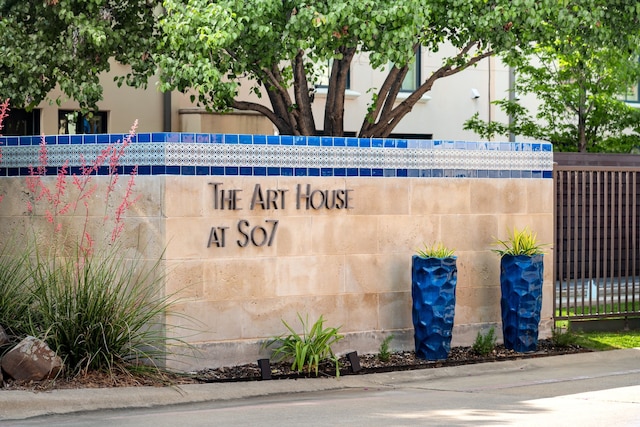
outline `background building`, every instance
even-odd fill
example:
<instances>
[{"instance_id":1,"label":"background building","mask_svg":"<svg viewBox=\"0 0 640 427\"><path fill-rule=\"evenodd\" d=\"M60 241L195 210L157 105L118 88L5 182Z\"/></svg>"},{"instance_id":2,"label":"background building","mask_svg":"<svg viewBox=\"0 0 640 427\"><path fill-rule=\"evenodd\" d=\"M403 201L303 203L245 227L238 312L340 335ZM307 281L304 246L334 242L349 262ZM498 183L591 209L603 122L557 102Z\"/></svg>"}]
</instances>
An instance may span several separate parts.
<instances>
[{"instance_id":1,"label":"background building","mask_svg":"<svg viewBox=\"0 0 640 427\"><path fill-rule=\"evenodd\" d=\"M156 78L150 80L147 89L136 89L124 86L119 88L113 80L114 76L126 73L125 65L113 64L112 70L103 76L104 99L98 103L98 111L84 116L80 113L76 102L62 99L60 104L46 101L30 112L13 108L2 132L6 135L18 135L100 133L112 133L127 132L136 118L139 123L138 132L158 132L162 131L267 134L275 133L274 127L264 116L251 112L211 113L191 102L188 95L178 93L164 94L159 91ZM466 140L476 140L477 136L472 132L462 130L463 123L478 111L482 119L507 121L506 116L490 102L508 97L509 81L509 69L494 57L481 61L477 66L437 81L431 90L398 125L392 135L405 138ZM366 54L353 59L345 105L345 133L352 136L359 129L371 99L371 90L379 88L385 77L383 73L371 70ZM404 83L407 95L422 81L441 65L443 56L450 52L443 49L437 53L421 51ZM313 107L316 123L322 124L326 89L320 84L316 89ZM258 102L267 102L267 96L260 100L249 94L247 87L242 87L241 97ZM60 94L53 92L50 99L56 99Z\"/></svg>"}]
</instances>

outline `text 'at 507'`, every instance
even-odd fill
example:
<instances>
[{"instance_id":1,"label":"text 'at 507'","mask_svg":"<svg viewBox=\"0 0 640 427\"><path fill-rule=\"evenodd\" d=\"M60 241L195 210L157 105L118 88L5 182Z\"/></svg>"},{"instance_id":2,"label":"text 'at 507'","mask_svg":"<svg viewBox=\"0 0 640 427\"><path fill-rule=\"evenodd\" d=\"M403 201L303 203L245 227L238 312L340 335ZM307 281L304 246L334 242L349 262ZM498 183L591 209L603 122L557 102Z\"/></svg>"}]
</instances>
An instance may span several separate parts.
<instances>
[{"instance_id":1,"label":"text 'at 507'","mask_svg":"<svg viewBox=\"0 0 640 427\"><path fill-rule=\"evenodd\" d=\"M277 231L279 220L264 220L265 226L259 225L253 226L246 220L240 220L237 224L237 231L241 237L235 241L241 247L245 247L251 244L258 247L266 245L271 247ZM229 227L212 227L210 233L207 247L225 247L226 241L226 233Z\"/></svg>"}]
</instances>

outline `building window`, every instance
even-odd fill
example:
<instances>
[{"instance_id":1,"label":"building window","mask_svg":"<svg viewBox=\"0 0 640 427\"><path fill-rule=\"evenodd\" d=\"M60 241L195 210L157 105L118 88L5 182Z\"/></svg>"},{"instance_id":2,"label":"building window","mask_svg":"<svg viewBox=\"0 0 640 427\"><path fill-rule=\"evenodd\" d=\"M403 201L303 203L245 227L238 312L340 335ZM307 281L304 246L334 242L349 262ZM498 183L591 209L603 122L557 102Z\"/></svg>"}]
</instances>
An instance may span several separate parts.
<instances>
[{"instance_id":1,"label":"building window","mask_svg":"<svg viewBox=\"0 0 640 427\"><path fill-rule=\"evenodd\" d=\"M638 84L636 84L629 88L626 93L621 96L620 99L626 102L631 103L640 103L640 96L638 90Z\"/></svg>"},{"instance_id":2,"label":"building window","mask_svg":"<svg viewBox=\"0 0 640 427\"><path fill-rule=\"evenodd\" d=\"M29 112L24 109L10 109L7 117L4 119L3 124L2 134L8 136L21 136L40 135L40 109L34 109Z\"/></svg>"},{"instance_id":3,"label":"building window","mask_svg":"<svg viewBox=\"0 0 640 427\"><path fill-rule=\"evenodd\" d=\"M637 104L640 103L639 82L635 82L637 83L628 88L626 92L617 98L628 103L633 103ZM637 61L640 63L640 56Z\"/></svg>"},{"instance_id":4,"label":"building window","mask_svg":"<svg viewBox=\"0 0 640 427\"><path fill-rule=\"evenodd\" d=\"M107 112L101 111L88 113L83 115L81 112L72 110L59 110L58 118L59 126L58 134L92 134L107 133Z\"/></svg>"},{"instance_id":5,"label":"building window","mask_svg":"<svg viewBox=\"0 0 640 427\"><path fill-rule=\"evenodd\" d=\"M404 80L402 84L401 91L406 92L413 92L419 88L421 84L420 67L421 69L421 60L420 49L416 54L415 61L409 64L409 68Z\"/></svg>"}]
</instances>

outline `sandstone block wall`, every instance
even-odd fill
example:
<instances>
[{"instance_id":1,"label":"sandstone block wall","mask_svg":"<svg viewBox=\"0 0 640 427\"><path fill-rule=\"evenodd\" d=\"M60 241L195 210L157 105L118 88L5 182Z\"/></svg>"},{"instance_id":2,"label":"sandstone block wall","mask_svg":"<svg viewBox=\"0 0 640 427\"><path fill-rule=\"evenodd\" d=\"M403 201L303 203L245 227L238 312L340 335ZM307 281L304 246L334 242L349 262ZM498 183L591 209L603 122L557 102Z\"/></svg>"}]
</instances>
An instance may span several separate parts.
<instances>
[{"instance_id":1,"label":"sandstone block wall","mask_svg":"<svg viewBox=\"0 0 640 427\"><path fill-rule=\"evenodd\" d=\"M553 239L552 180L360 178L311 178L283 177L264 179L247 178L167 177L165 203L167 261L168 271L167 292L175 292L184 300L178 305L179 313L187 316L170 319L170 323L187 326L189 315L202 323L189 339L204 352L197 366L253 361L264 353L259 347L260 341L284 332L283 320L292 325L299 325L297 313L314 321L322 314L330 325L339 326L348 337L339 344L343 351L375 352L386 334L392 333L398 338L391 343L397 348L412 348L411 298L411 256L424 244L440 241L455 249L458 257L458 287L453 345L471 345L478 331L500 323L499 257L491 251L495 237L504 238L513 227L530 226L544 243ZM304 196L308 185L314 191L349 192L348 209L306 209ZM549 252L546 261L542 336L548 335L552 316L551 259ZM218 191L236 191L237 209L214 208L214 182L218 183ZM285 195L270 207L250 203L257 192Z\"/></svg>"}]
</instances>

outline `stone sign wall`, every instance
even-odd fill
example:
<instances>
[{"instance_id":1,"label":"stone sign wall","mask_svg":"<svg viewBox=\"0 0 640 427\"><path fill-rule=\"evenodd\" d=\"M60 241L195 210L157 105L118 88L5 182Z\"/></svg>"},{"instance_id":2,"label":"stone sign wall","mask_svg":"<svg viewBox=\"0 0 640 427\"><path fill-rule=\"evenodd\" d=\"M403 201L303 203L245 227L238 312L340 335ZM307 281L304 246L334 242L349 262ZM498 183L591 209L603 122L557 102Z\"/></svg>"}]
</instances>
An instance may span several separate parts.
<instances>
[{"instance_id":1,"label":"stone sign wall","mask_svg":"<svg viewBox=\"0 0 640 427\"><path fill-rule=\"evenodd\" d=\"M314 322L322 314L329 326L340 326L347 339L340 341L338 351L376 352L383 337L393 332L392 348L413 349L413 330L411 320L411 257L417 249L438 240L455 249L458 260L457 303L452 345L471 345L478 331L499 323L499 257L490 250L495 237L504 238L511 228L529 226L543 242L553 242L553 209L552 152L549 144L495 143L274 136L160 133L138 135L123 158L123 173L138 165L135 192L140 196L126 219L125 246L151 260L162 255L166 269L165 292L180 298L167 324L186 328L168 328L168 334L178 334L198 349L197 356L187 355L169 363L174 368L185 370L252 362L266 354L260 343L285 331L282 321L298 326L298 313ZM39 138L4 138L0 187L6 198L0 205L4 235L8 234L5 224L17 223L25 212L19 205L20 183L28 173L27 166L37 161ZM79 152L88 157L123 135L47 136L51 168L60 167L67 158L74 162ZM541 333L543 337L549 334L552 316L551 251L546 262ZM95 182L107 187L108 183L98 170Z\"/></svg>"}]
</instances>

